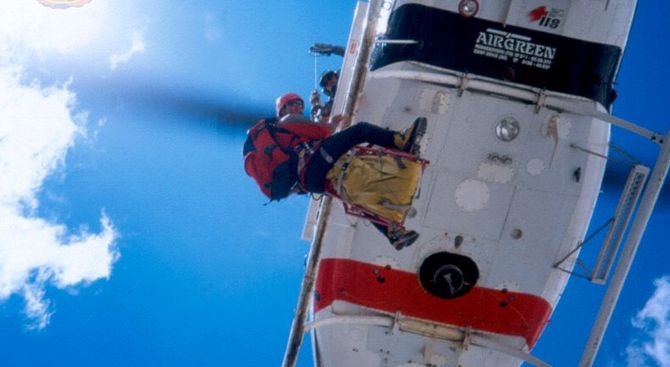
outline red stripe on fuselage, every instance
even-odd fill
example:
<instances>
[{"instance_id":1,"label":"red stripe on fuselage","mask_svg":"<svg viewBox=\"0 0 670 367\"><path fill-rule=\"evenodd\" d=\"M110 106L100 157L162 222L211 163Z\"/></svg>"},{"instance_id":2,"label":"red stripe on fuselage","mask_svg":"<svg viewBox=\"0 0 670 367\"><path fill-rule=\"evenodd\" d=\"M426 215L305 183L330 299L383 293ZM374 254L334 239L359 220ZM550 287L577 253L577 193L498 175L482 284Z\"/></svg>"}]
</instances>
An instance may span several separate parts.
<instances>
[{"instance_id":1,"label":"red stripe on fuselage","mask_svg":"<svg viewBox=\"0 0 670 367\"><path fill-rule=\"evenodd\" d=\"M551 306L547 301L538 296L510 291L476 287L463 296L453 299L442 299L429 294L421 287L417 274L347 259L325 259L320 262L316 286L315 312L317 312L339 300L390 313L400 312L405 316L496 333L524 337L530 349L534 345L548 320L551 313Z\"/></svg>"}]
</instances>

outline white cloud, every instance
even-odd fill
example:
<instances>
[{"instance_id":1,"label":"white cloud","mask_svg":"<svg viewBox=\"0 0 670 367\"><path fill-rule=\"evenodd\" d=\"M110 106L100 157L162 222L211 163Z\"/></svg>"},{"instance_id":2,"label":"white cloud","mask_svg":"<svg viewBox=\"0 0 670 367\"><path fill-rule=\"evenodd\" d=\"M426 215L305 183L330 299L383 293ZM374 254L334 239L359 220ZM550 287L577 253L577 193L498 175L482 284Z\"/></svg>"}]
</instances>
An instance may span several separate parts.
<instances>
[{"instance_id":1,"label":"white cloud","mask_svg":"<svg viewBox=\"0 0 670 367\"><path fill-rule=\"evenodd\" d=\"M632 341L626 349L626 353L628 358L628 366L634 366L651 365L650 362L662 367L670 367L670 277L665 276L656 280L654 284L656 288L654 294L647 302L642 310L632 320L633 326L643 332L643 337L637 340Z\"/></svg>"},{"instance_id":2,"label":"white cloud","mask_svg":"<svg viewBox=\"0 0 670 367\"><path fill-rule=\"evenodd\" d=\"M108 1L94 1L80 8L58 9L49 8L34 0L10 1L0 1L0 55L7 56L10 49L14 55L19 51L38 52L56 52L65 53L84 46L94 41L103 28L108 17Z\"/></svg>"},{"instance_id":3,"label":"white cloud","mask_svg":"<svg viewBox=\"0 0 670 367\"><path fill-rule=\"evenodd\" d=\"M145 43L141 34L135 33L132 37L130 49L124 53L116 54L112 55L109 60L111 69L114 70L120 65L129 62L131 58L135 55L144 51L145 49Z\"/></svg>"},{"instance_id":4,"label":"white cloud","mask_svg":"<svg viewBox=\"0 0 670 367\"><path fill-rule=\"evenodd\" d=\"M45 288L51 286L62 289L90 283L96 280L109 278L113 263L119 256L114 244L118 234L105 214L101 215L101 230L98 234L83 230L74 235L68 234L67 228L54 220L48 221L35 215L39 203L37 195L48 175L63 171L66 152L72 147L76 138L84 133L84 114L73 113L76 98L67 84L45 87L36 82L24 85L20 81L23 76L20 67L12 66L7 59L0 59L0 302L6 301L12 294L22 296L25 301L25 312L35 328L42 328L47 325L52 312L49 301L45 298Z\"/></svg>"},{"instance_id":5,"label":"white cloud","mask_svg":"<svg viewBox=\"0 0 670 367\"><path fill-rule=\"evenodd\" d=\"M38 0L42 5L50 7L56 9L64 9L74 7L80 7L87 4L91 2L91 0Z\"/></svg>"},{"instance_id":6,"label":"white cloud","mask_svg":"<svg viewBox=\"0 0 670 367\"><path fill-rule=\"evenodd\" d=\"M49 302L45 300L43 287L38 284L30 283L26 283L21 292L26 302L25 311L26 315L33 320L33 323L29 326L34 329L41 329L47 326L51 317L51 313L49 310Z\"/></svg>"}]
</instances>

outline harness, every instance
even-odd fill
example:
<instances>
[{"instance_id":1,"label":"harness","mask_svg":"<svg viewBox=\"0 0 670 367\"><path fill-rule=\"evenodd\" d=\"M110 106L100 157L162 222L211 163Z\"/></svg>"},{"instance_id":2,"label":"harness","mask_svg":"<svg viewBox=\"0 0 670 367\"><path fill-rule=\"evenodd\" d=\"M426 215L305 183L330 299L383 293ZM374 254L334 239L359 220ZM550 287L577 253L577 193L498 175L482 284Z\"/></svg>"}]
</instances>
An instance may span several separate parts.
<instances>
[{"instance_id":1,"label":"harness","mask_svg":"<svg viewBox=\"0 0 670 367\"><path fill-rule=\"evenodd\" d=\"M332 157L323 149L321 149L321 140L312 140L314 141L304 142L296 146L293 151L298 155L297 172L298 181L296 183L296 188L300 190L299 192L304 193L309 192L305 181L307 168L312 159L315 154L321 154L328 162L328 157L332 163Z\"/></svg>"},{"instance_id":2,"label":"harness","mask_svg":"<svg viewBox=\"0 0 670 367\"><path fill-rule=\"evenodd\" d=\"M292 193L304 193L308 192L305 181L306 169L315 153L320 151L321 141L330 135L331 131L327 126L303 120L295 121L283 121L279 123L274 119L262 120L249 130L243 151L245 159L245 169L249 175L255 179L262 192L272 200L278 200L286 197Z\"/></svg>"}]
</instances>

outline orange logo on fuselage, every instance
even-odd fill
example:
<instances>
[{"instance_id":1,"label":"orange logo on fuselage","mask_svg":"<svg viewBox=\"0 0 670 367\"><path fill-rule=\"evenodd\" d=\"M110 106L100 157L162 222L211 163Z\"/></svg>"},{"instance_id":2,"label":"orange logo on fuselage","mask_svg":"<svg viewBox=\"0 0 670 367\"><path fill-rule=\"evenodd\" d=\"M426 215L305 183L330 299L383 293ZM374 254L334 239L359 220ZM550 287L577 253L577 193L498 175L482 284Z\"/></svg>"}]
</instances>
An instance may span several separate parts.
<instances>
[{"instance_id":1,"label":"orange logo on fuselage","mask_svg":"<svg viewBox=\"0 0 670 367\"><path fill-rule=\"evenodd\" d=\"M542 17L547 16L549 12L547 11L546 6L541 6L532 10L528 13L528 17L531 22L537 21L541 19Z\"/></svg>"}]
</instances>

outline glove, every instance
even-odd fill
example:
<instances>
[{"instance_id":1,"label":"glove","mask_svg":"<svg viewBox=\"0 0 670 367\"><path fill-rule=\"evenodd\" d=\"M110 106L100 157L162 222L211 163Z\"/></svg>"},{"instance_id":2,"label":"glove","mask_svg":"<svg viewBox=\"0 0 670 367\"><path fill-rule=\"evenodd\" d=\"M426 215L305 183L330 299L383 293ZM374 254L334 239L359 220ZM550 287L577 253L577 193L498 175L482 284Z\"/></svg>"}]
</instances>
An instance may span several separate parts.
<instances>
[{"instance_id":1,"label":"glove","mask_svg":"<svg viewBox=\"0 0 670 367\"><path fill-rule=\"evenodd\" d=\"M320 95L318 91L318 90L315 89L315 90L311 93L309 101L312 106L320 105Z\"/></svg>"}]
</instances>

